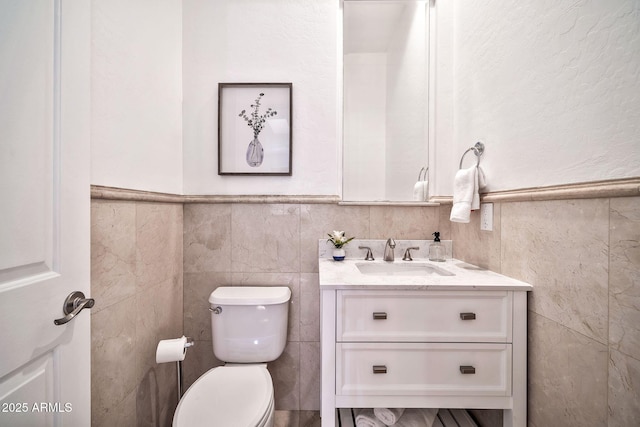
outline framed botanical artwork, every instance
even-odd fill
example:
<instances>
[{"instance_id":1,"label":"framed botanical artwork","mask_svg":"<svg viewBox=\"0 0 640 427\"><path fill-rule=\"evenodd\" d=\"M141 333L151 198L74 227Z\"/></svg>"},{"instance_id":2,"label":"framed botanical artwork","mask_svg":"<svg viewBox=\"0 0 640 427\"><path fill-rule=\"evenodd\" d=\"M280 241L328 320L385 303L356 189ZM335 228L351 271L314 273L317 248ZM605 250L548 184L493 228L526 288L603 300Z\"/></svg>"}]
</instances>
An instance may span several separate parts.
<instances>
[{"instance_id":1,"label":"framed botanical artwork","mask_svg":"<svg viewBox=\"0 0 640 427\"><path fill-rule=\"evenodd\" d=\"M219 83L218 88L218 175L292 175L292 83Z\"/></svg>"}]
</instances>

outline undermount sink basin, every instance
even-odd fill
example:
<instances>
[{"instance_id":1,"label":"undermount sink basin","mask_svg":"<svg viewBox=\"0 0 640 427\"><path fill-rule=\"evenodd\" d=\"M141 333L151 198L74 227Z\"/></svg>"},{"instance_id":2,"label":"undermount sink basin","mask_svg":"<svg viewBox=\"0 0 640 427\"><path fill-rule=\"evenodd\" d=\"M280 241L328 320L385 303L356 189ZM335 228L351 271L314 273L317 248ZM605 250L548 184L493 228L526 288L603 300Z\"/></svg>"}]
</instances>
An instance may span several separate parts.
<instances>
[{"instance_id":1,"label":"undermount sink basin","mask_svg":"<svg viewBox=\"0 0 640 427\"><path fill-rule=\"evenodd\" d=\"M390 262L380 263L371 263L364 262L355 264L362 274L369 275L407 276L424 276L432 274L443 276L454 276L455 274L443 269L427 263L394 263Z\"/></svg>"}]
</instances>

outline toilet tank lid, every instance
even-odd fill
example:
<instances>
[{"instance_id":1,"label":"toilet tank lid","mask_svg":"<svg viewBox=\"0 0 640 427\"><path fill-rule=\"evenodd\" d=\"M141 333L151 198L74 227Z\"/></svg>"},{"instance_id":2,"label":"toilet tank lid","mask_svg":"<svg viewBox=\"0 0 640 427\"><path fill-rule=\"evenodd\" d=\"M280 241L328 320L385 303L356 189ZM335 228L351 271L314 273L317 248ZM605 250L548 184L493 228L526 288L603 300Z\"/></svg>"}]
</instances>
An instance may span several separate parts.
<instances>
[{"instance_id":1,"label":"toilet tank lid","mask_svg":"<svg viewBox=\"0 0 640 427\"><path fill-rule=\"evenodd\" d=\"M216 288L211 294L209 298L209 303L213 305L268 305L284 303L289 300L291 296L291 292L289 288L285 286L278 286L274 287L264 286L238 286L226 287Z\"/></svg>"}]
</instances>

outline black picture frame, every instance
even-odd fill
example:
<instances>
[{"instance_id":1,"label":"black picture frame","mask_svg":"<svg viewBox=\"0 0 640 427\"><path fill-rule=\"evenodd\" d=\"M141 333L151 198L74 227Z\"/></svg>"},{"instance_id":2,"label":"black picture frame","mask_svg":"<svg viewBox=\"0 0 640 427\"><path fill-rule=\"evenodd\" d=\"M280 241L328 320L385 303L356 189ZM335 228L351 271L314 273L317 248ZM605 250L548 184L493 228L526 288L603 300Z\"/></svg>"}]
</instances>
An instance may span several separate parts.
<instances>
[{"instance_id":1,"label":"black picture frame","mask_svg":"<svg viewBox=\"0 0 640 427\"><path fill-rule=\"evenodd\" d=\"M218 175L263 175L292 176L292 83L218 83Z\"/></svg>"}]
</instances>

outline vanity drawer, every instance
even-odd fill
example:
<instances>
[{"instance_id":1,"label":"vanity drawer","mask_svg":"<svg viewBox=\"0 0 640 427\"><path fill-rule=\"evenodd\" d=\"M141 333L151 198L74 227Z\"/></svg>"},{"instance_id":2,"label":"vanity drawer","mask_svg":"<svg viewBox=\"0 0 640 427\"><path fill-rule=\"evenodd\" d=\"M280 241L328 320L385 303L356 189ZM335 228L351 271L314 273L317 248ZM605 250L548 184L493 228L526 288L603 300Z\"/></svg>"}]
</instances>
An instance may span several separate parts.
<instances>
[{"instance_id":1,"label":"vanity drawer","mask_svg":"<svg viewBox=\"0 0 640 427\"><path fill-rule=\"evenodd\" d=\"M512 332L512 291L359 291L343 290L337 292L337 314L336 336L338 342L368 342L372 341L395 342L511 342Z\"/></svg>"},{"instance_id":2,"label":"vanity drawer","mask_svg":"<svg viewBox=\"0 0 640 427\"><path fill-rule=\"evenodd\" d=\"M409 343L338 343L336 349L336 395L385 395L474 396L511 396L511 344Z\"/></svg>"}]
</instances>

